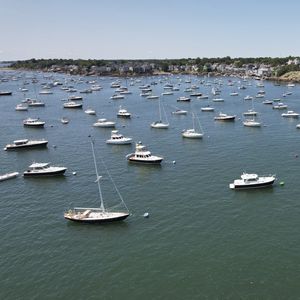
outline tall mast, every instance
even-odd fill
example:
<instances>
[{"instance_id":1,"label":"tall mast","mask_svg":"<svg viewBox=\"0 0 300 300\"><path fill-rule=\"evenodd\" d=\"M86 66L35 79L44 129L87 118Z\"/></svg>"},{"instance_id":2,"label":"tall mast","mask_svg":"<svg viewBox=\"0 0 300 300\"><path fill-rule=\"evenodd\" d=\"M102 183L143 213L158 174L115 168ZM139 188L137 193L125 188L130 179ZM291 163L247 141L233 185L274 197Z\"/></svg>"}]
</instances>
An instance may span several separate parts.
<instances>
[{"instance_id":1,"label":"tall mast","mask_svg":"<svg viewBox=\"0 0 300 300\"><path fill-rule=\"evenodd\" d=\"M94 163L96 175L96 181L98 185L99 194L100 200L100 208L104 213L105 211L103 200L102 193L100 185L100 180L102 176L99 176L97 166L95 154L94 149L94 144L92 139L91 142L91 143L93 155Z\"/></svg>"}]
</instances>

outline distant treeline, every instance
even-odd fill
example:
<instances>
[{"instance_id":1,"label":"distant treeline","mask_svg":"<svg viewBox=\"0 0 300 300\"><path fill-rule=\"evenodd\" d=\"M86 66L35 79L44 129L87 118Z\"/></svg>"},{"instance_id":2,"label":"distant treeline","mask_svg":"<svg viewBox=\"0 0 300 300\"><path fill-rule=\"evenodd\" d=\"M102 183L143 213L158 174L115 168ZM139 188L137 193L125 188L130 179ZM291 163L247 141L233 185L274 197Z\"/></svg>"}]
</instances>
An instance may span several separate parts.
<instances>
[{"instance_id":1,"label":"distant treeline","mask_svg":"<svg viewBox=\"0 0 300 300\"><path fill-rule=\"evenodd\" d=\"M236 58L232 58L229 56L224 57L210 58L193 58L171 59L162 59L128 60L122 59L118 60L74 59L38 59L20 60L12 63L11 67L16 69L20 68L34 70L45 70L50 69L53 65L64 69L69 67L67 66L76 66L80 70L90 71L92 67L107 67L118 68L123 66L150 65L154 66L155 69L164 71L168 71L170 66L187 66L196 65L199 70L209 70L208 66L215 64L219 64L232 65L237 68L241 68L246 65L266 65L277 69L276 75L280 76L285 73L291 71L299 71L299 64L291 64L287 65L287 62L297 58L292 56L282 58L276 57L268 57L246 58L242 57Z\"/></svg>"}]
</instances>

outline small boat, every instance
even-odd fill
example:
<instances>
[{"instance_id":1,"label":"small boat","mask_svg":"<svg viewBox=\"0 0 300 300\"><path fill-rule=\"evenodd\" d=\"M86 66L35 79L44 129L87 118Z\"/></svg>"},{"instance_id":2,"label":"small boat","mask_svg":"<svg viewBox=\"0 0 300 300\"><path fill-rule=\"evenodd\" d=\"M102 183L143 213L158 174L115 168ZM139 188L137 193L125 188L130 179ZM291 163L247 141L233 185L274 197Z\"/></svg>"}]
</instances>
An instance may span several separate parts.
<instances>
[{"instance_id":1,"label":"small boat","mask_svg":"<svg viewBox=\"0 0 300 300\"><path fill-rule=\"evenodd\" d=\"M27 170L23 173L24 177L37 177L63 175L67 169L66 167L52 166L51 167L50 163L34 163L29 166L28 170Z\"/></svg>"},{"instance_id":2,"label":"small boat","mask_svg":"<svg viewBox=\"0 0 300 300\"><path fill-rule=\"evenodd\" d=\"M244 97L244 100L252 100L254 98L252 96L246 95L248 96Z\"/></svg>"},{"instance_id":3,"label":"small boat","mask_svg":"<svg viewBox=\"0 0 300 300\"><path fill-rule=\"evenodd\" d=\"M264 100L262 103L266 105L272 105L273 103L273 101L269 100Z\"/></svg>"},{"instance_id":4,"label":"small boat","mask_svg":"<svg viewBox=\"0 0 300 300\"><path fill-rule=\"evenodd\" d=\"M247 110L249 111L243 113L244 116L256 116L257 114L257 112L252 109Z\"/></svg>"},{"instance_id":5,"label":"small boat","mask_svg":"<svg viewBox=\"0 0 300 300\"><path fill-rule=\"evenodd\" d=\"M286 113L282 113L281 115L282 117L291 118L297 118L299 117L299 113L297 113L291 110L287 111Z\"/></svg>"},{"instance_id":6,"label":"small boat","mask_svg":"<svg viewBox=\"0 0 300 300\"><path fill-rule=\"evenodd\" d=\"M68 124L69 123L69 119L68 119L64 117L61 118L61 123L64 124Z\"/></svg>"},{"instance_id":7,"label":"small boat","mask_svg":"<svg viewBox=\"0 0 300 300\"><path fill-rule=\"evenodd\" d=\"M160 95L165 96L173 95L173 92L169 91L168 92L164 92Z\"/></svg>"},{"instance_id":8,"label":"small boat","mask_svg":"<svg viewBox=\"0 0 300 300\"><path fill-rule=\"evenodd\" d=\"M85 111L86 114L92 115L96 115L96 111L90 108L87 108Z\"/></svg>"},{"instance_id":9,"label":"small boat","mask_svg":"<svg viewBox=\"0 0 300 300\"><path fill-rule=\"evenodd\" d=\"M102 193L100 182L101 176L99 176L98 171L95 154L94 150L93 141L92 142L92 148L95 168L96 176L96 182L98 186L98 189L100 201L100 208L84 208L76 207L64 213L64 218L68 220L77 222L86 223L103 223L119 221L126 219L129 215L129 211L123 199L112 178L108 172L108 174L119 197L125 209L124 211L117 211L105 208Z\"/></svg>"},{"instance_id":10,"label":"small boat","mask_svg":"<svg viewBox=\"0 0 300 300\"><path fill-rule=\"evenodd\" d=\"M122 118L131 118L131 113L130 113L125 109L120 106L119 109L118 114L117 112L117 117Z\"/></svg>"},{"instance_id":11,"label":"small boat","mask_svg":"<svg viewBox=\"0 0 300 300\"><path fill-rule=\"evenodd\" d=\"M18 172L10 172L12 173L8 173L1 175L0 176L0 181L3 181L17 177L19 174Z\"/></svg>"},{"instance_id":12,"label":"small boat","mask_svg":"<svg viewBox=\"0 0 300 300\"><path fill-rule=\"evenodd\" d=\"M237 179L232 183L228 186L232 189L241 189L256 188L260 188L270 186L273 184L276 178L275 175L261 176L256 175L258 174L252 174L244 173L241 175L241 179Z\"/></svg>"},{"instance_id":13,"label":"small boat","mask_svg":"<svg viewBox=\"0 0 300 300\"><path fill-rule=\"evenodd\" d=\"M177 101L178 102L190 102L191 99L188 97L182 96L178 98Z\"/></svg>"},{"instance_id":14,"label":"small boat","mask_svg":"<svg viewBox=\"0 0 300 300\"><path fill-rule=\"evenodd\" d=\"M10 91L0 91L0 96L8 96L12 95L12 92Z\"/></svg>"},{"instance_id":15,"label":"small boat","mask_svg":"<svg viewBox=\"0 0 300 300\"><path fill-rule=\"evenodd\" d=\"M261 127L261 123L257 121L254 120L256 119L246 119L243 123L244 126L249 127Z\"/></svg>"},{"instance_id":16,"label":"small boat","mask_svg":"<svg viewBox=\"0 0 300 300\"><path fill-rule=\"evenodd\" d=\"M92 125L95 127L110 128L114 128L116 123L112 121L107 121L107 119L103 118L99 119L98 118L97 122L96 122Z\"/></svg>"},{"instance_id":17,"label":"small boat","mask_svg":"<svg viewBox=\"0 0 300 300\"><path fill-rule=\"evenodd\" d=\"M111 134L111 138L106 141L107 144L126 145L131 144L132 142L132 138L125 137L116 130L112 130Z\"/></svg>"},{"instance_id":18,"label":"small boat","mask_svg":"<svg viewBox=\"0 0 300 300\"><path fill-rule=\"evenodd\" d=\"M258 94L254 97L257 98L264 98L264 94Z\"/></svg>"},{"instance_id":19,"label":"small boat","mask_svg":"<svg viewBox=\"0 0 300 300\"><path fill-rule=\"evenodd\" d=\"M49 90L43 90L39 92L39 94L44 95L53 94L53 92Z\"/></svg>"},{"instance_id":20,"label":"small boat","mask_svg":"<svg viewBox=\"0 0 300 300\"><path fill-rule=\"evenodd\" d=\"M84 97L80 96L73 95L68 97L68 101L79 101L84 99L82 98Z\"/></svg>"},{"instance_id":21,"label":"small boat","mask_svg":"<svg viewBox=\"0 0 300 300\"><path fill-rule=\"evenodd\" d=\"M219 115L214 118L214 120L223 121L234 121L236 116L234 115L228 115L224 113L221 113L220 111Z\"/></svg>"},{"instance_id":22,"label":"small boat","mask_svg":"<svg viewBox=\"0 0 300 300\"><path fill-rule=\"evenodd\" d=\"M8 150L14 150L28 148L46 147L48 143L48 141L46 140L34 140L22 139L20 140L16 140L12 143L11 144L7 144L4 149L5 151Z\"/></svg>"},{"instance_id":23,"label":"small boat","mask_svg":"<svg viewBox=\"0 0 300 300\"><path fill-rule=\"evenodd\" d=\"M81 109L83 105L81 104L83 103L77 103L73 101L69 101L63 104L64 109L65 108L76 109Z\"/></svg>"},{"instance_id":24,"label":"small boat","mask_svg":"<svg viewBox=\"0 0 300 300\"><path fill-rule=\"evenodd\" d=\"M28 106L31 107L44 107L45 105L45 103L41 101L34 99L27 98L26 100L25 100Z\"/></svg>"},{"instance_id":25,"label":"small boat","mask_svg":"<svg viewBox=\"0 0 300 300\"><path fill-rule=\"evenodd\" d=\"M17 106L15 108L16 111L28 111L28 106L26 105L21 104L17 104Z\"/></svg>"},{"instance_id":26,"label":"small boat","mask_svg":"<svg viewBox=\"0 0 300 300\"><path fill-rule=\"evenodd\" d=\"M202 93L196 92L195 92L191 94L190 93L190 97L198 97L202 96Z\"/></svg>"},{"instance_id":27,"label":"small boat","mask_svg":"<svg viewBox=\"0 0 300 300\"><path fill-rule=\"evenodd\" d=\"M222 98L213 98L212 101L215 102L224 102L224 99Z\"/></svg>"},{"instance_id":28,"label":"small boat","mask_svg":"<svg viewBox=\"0 0 300 300\"><path fill-rule=\"evenodd\" d=\"M205 107L201 107L201 111L208 112L213 112L214 110L214 108L209 106L209 105Z\"/></svg>"},{"instance_id":29,"label":"small boat","mask_svg":"<svg viewBox=\"0 0 300 300\"><path fill-rule=\"evenodd\" d=\"M150 151L140 142L138 143L136 143L136 148L135 152L127 155L126 157L129 162L139 163L144 164L159 164L162 162L163 158L164 157L156 156L152 155Z\"/></svg>"},{"instance_id":30,"label":"small boat","mask_svg":"<svg viewBox=\"0 0 300 300\"><path fill-rule=\"evenodd\" d=\"M202 96L198 96L197 99L204 100L209 98L209 96L207 95L200 95Z\"/></svg>"},{"instance_id":31,"label":"small boat","mask_svg":"<svg viewBox=\"0 0 300 300\"><path fill-rule=\"evenodd\" d=\"M296 127L298 129L300 129L300 124L297 124Z\"/></svg>"},{"instance_id":32,"label":"small boat","mask_svg":"<svg viewBox=\"0 0 300 300\"><path fill-rule=\"evenodd\" d=\"M79 91L79 93L83 93L86 94L94 92L90 89L86 89Z\"/></svg>"},{"instance_id":33,"label":"small boat","mask_svg":"<svg viewBox=\"0 0 300 300\"><path fill-rule=\"evenodd\" d=\"M45 123L46 122L42 121L38 118L28 118L24 120L23 123L24 126L33 127L44 127Z\"/></svg>"},{"instance_id":34,"label":"small boat","mask_svg":"<svg viewBox=\"0 0 300 300\"><path fill-rule=\"evenodd\" d=\"M187 111L186 110L176 109L176 110L172 112L172 114L177 115L186 115L187 113Z\"/></svg>"},{"instance_id":35,"label":"small boat","mask_svg":"<svg viewBox=\"0 0 300 300\"><path fill-rule=\"evenodd\" d=\"M145 97L148 99L159 99L159 96L155 95L151 95L151 94Z\"/></svg>"},{"instance_id":36,"label":"small boat","mask_svg":"<svg viewBox=\"0 0 300 300\"><path fill-rule=\"evenodd\" d=\"M109 98L113 100L124 99L124 96L123 95L115 94Z\"/></svg>"},{"instance_id":37,"label":"small boat","mask_svg":"<svg viewBox=\"0 0 300 300\"><path fill-rule=\"evenodd\" d=\"M230 96L238 96L239 95L238 92L232 92L231 91Z\"/></svg>"}]
</instances>

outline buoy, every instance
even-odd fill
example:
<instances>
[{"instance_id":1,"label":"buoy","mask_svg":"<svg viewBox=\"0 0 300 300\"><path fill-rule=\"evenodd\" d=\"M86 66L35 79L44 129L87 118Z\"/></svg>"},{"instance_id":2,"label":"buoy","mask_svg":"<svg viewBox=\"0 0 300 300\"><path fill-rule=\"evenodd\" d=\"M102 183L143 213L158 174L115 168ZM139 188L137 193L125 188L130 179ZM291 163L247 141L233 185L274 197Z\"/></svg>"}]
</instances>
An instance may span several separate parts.
<instances>
[{"instance_id":1,"label":"buoy","mask_svg":"<svg viewBox=\"0 0 300 300\"><path fill-rule=\"evenodd\" d=\"M148 218L149 217L149 213L147 212L146 211L143 215L144 218Z\"/></svg>"},{"instance_id":2,"label":"buoy","mask_svg":"<svg viewBox=\"0 0 300 300\"><path fill-rule=\"evenodd\" d=\"M76 172L72 172L73 176L74 175L78 174Z\"/></svg>"},{"instance_id":3,"label":"buoy","mask_svg":"<svg viewBox=\"0 0 300 300\"><path fill-rule=\"evenodd\" d=\"M296 154L295 157L298 158L298 154Z\"/></svg>"},{"instance_id":4,"label":"buoy","mask_svg":"<svg viewBox=\"0 0 300 300\"><path fill-rule=\"evenodd\" d=\"M53 144L53 148L56 148L58 146L54 145Z\"/></svg>"},{"instance_id":5,"label":"buoy","mask_svg":"<svg viewBox=\"0 0 300 300\"><path fill-rule=\"evenodd\" d=\"M282 186L286 183L283 181L281 181L280 184Z\"/></svg>"},{"instance_id":6,"label":"buoy","mask_svg":"<svg viewBox=\"0 0 300 300\"><path fill-rule=\"evenodd\" d=\"M53 128L53 125L50 125L51 128Z\"/></svg>"},{"instance_id":7,"label":"buoy","mask_svg":"<svg viewBox=\"0 0 300 300\"><path fill-rule=\"evenodd\" d=\"M177 161L173 160L173 164L176 164L176 162Z\"/></svg>"}]
</instances>

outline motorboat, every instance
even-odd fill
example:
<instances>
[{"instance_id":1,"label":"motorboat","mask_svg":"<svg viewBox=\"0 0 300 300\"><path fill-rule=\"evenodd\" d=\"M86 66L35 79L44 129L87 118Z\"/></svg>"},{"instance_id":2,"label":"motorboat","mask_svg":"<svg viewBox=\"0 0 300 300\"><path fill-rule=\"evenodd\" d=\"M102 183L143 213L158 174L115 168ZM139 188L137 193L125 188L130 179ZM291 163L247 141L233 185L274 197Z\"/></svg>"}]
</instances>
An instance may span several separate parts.
<instances>
[{"instance_id":1,"label":"motorboat","mask_svg":"<svg viewBox=\"0 0 300 300\"><path fill-rule=\"evenodd\" d=\"M126 137L125 137L116 130L112 130L111 134L111 138L106 141L107 144L125 145L131 144L132 142L132 138Z\"/></svg>"},{"instance_id":2,"label":"motorboat","mask_svg":"<svg viewBox=\"0 0 300 300\"><path fill-rule=\"evenodd\" d=\"M176 109L176 110L172 112L172 114L177 115L186 115L188 112L186 110Z\"/></svg>"},{"instance_id":3,"label":"motorboat","mask_svg":"<svg viewBox=\"0 0 300 300\"><path fill-rule=\"evenodd\" d=\"M28 118L24 120L23 123L24 126L33 127L44 127L45 123L46 122L42 121L38 118Z\"/></svg>"},{"instance_id":4,"label":"motorboat","mask_svg":"<svg viewBox=\"0 0 300 300\"><path fill-rule=\"evenodd\" d=\"M83 103L77 103L73 101L69 101L63 104L64 109L65 108L76 109L81 109L83 105L81 104Z\"/></svg>"},{"instance_id":5,"label":"motorboat","mask_svg":"<svg viewBox=\"0 0 300 300\"><path fill-rule=\"evenodd\" d=\"M273 109L280 109L278 110L282 109L286 109L289 107L285 104L280 102L276 105L273 105Z\"/></svg>"},{"instance_id":6,"label":"motorboat","mask_svg":"<svg viewBox=\"0 0 300 300\"><path fill-rule=\"evenodd\" d=\"M262 103L266 105L272 105L273 103L273 101L271 100L264 100Z\"/></svg>"},{"instance_id":7,"label":"motorboat","mask_svg":"<svg viewBox=\"0 0 300 300\"><path fill-rule=\"evenodd\" d=\"M198 92L193 92L195 93L190 94L190 97L198 97L202 96L202 93Z\"/></svg>"},{"instance_id":8,"label":"motorboat","mask_svg":"<svg viewBox=\"0 0 300 300\"><path fill-rule=\"evenodd\" d=\"M34 163L29 166L28 170L27 170L23 173L24 177L35 177L63 175L67 169L66 167L55 166L51 166L50 163Z\"/></svg>"},{"instance_id":9,"label":"motorboat","mask_svg":"<svg viewBox=\"0 0 300 300\"><path fill-rule=\"evenodd\" d=\"M234 121L236 116L234 115L228 115L224 113L222 113L220 112L218 116L214 117L214 120L223 121Z\"/></svg>"},{"instance_id":10,"label":"motorboat","mask_svg":"<svg viewBox=\"0 0 300 300\"><path fill-rule=\"evenodd\" d=\"M212 101L215 102L224 102L224 99L222 98L213 98Z\"/></svg>"},{"instance_id":11,"label":"motorboat","mask_svg":"<svg viewBox=\"0 0 300 300\"><path fill-rule=\"evenodd\" d=\"M256 116L257 114L257 112L252 109L247 110L249 111L243 113L244 116Z\"/></svg>"},{"instance_id":12,"label":"motorboat","mask_svg":"<svg viewBox=\"0 0 300 300\"><path fill-rule=\"evenodd\" d=\"M97 122L96 122L92 125L95 127L110 128L114 128L116 123L112 121L108 121L107 119L103 118L99 119L98 118Z\"/></svg>"},{"instance_id":13,"label":"motorboat","mask_svg":"<svg viewBox=\"0 0 300 300\"><path fill-rule=\"evenodd\" d=\"M138 143L136 143L136 148L135 152L127 155L126 157L129 162L139 163L146 164L159 164L162 162L163 158L164 157L156 156L152 155L150 151L140 142Z\"/></svg>"},{"instance_id":14,"label":"motorboat","mask_svg":"<svg viewBox=\"0 0 300 300\"><path fill-rule=\"evenodd\" d=\"M252 96L246 95L248 96L244 97L244 100L252 100L254 98Z\"/></svg>"},{"instance_id":15,"label":"motorboat","mask_svg":"<svg viewBox=\"0 0 300 300\"><path fill-rule=\"evenodd\" d=\"M27 105L23 105L21 102L21 104L17 104L15 108L16 111L28 111L28 106Z\"/></svg>"},{"instance_id":16,"label":"motorboat","mask_svg":"<svg viewBox=\"0 0 300 300\"><path fill-rule=\"evenodd\" d=\"M26 104L27 102L28 107L44 107L45 105L45 103L41 101L34 99L27 98L25 101Z\"/></svg>"},{"instance_id":17,"label":"motorboat","mask_svg":"<svg viewBox=\"0 0 300 300\"><path fill-rule=\"evenodd\" d=\"M131 118L131 113L130 113L125 109L120 106L119 109L118 114L117 112L117 117L122 118Z\"/></svg>"},{"instance_id":18,"label":"motorboat","mask_svg":"<svg viewBox=\"0 0 300 300\"><path fill-rule=\"evenodd\" d=\"M83 89L85 90L80 90L79 93L81 93L88 94L94 92L90 89Z\"/></svg>"},{"instance_id":19,"label":"motorboat","mask_svg":"<svg viewBox=\"0 0 300 300\"><path fill-rule=\"evenodd\" d=\"M41 95L46 95L53 94L53 92L49 90L42 90L38 93Z\"/></svg>"},{"instance_id":20,"label":"motorboat","mask_svg":"<svg viewBox=\"0 0 300 300\"><path fill-rule=\"evenodd\" d=\"M4 181L9 179L16 178L19 174L19 172L13 172L9 173L5 173L7 174L0 175L0 181Z\"/></svg>"},{"instance_id":21,"label":"motorboat","mask_svg":"<svg viewBox=\"0 0 300 300\"><path fill-rule=\"evenodd\" d=\"M0 91L0 96L7 96L12 95L12 92L10 91Z\"/></svg>"},{"instance_id":22,"label":"motorboat","mask_svg":"<svg viewBox=\"0 0 300 300\"><path fill-rule=\"evenodd\" d=\"M146 96L147 99L159 99L159 96L150 94L151 95Z\"/></svg>"},{"instance_id":23,"label":"motorboat","mask_svg":"<svg viewBox=\"0 0 300 300\"><path fill-rule=\"evenodd\" d=\"M228 186L232 189L241 189L256 188L260 188L270 186L273 184L276 179L275 175L261 176L259 176L256 174L243 173L240 179L237 179L232 183Z\"/></svg>"},{"instance_id":24,"label":"motorboat","mask_svg":"<svg viewBox=\"0 0 300 300\"><path fill-rule=\"evenodd\" d=\"M188 97L182 96L178 98L177 101L178 102L190 102L191 99Z\"/></svg>"},{"instance_id":25,"label":"motorboat","mask_svg":"<svg viewBox=\"0 0 300 300\"><path fill-rule=\"evenodd\" d=\"M48 141L46 140L34 140L22 139L20 140L16 140L12 143L11 144L7 144L4 149L5 151L8 150L13 150L29 148L46 147L48 143Z\"/></svg>"},{"instance_id":26,"label":"motorboat","mask_svg":"<svg viewBox=\"0 0 300 300\"><path fill-rule=\"evenodd\" d=\"M92 115L96 115L96 111L90 108L87 108L85 111L86 114Z\"/></svg>"},{"instance_id":27,"label":"motorboat","mask_svg":"<svg viewBox=\"0 0 300 300\"><path fill-rule=\"evenodd\" d=\"M286 113L282 113L281 115L282 117L291 118L297 118L299 117L299 113L297 113L291 110L287 111Z\"/></svg>"},{"instance_id":28,"label":"motorboat","mask_svg":"<svg viewBox=\"0 0 300 300\"><path fill-rule=\"evenodd\" d=\"M261 123L257 121L254 120L256 119L245 119L247 120L243 121L243 125L247 127L261 127Z\"/></svg>"},{"instance_id":29,"label":"motorboat","mask_svg":"<svg viewBox=\"0 0 300 300\"><path fill-rule=\"evenodd\" d=\"M238 96L239 95L238 92L232 92L231 91L230 96Z\"/></svg>"},{"instance_id":30,"label":"motorboat","mask_svg":"<svg viewBox=\"0 0 300 300\"><path fill-rule=\"evenodd\" d=\"M83 100L83 97L81 96L73 95L68 97L68 101L78 101Z\"/></svg>"},{"instance_id":31,"label":"motorboat","mask_svg":"<svg viewBox=\"0 0 300 300\"><path fill-rule=\"evenodd\" d=\"M124 99L124 95L116 94L115 94L109 98L113 100Z\"/></svg>"},{"instance_id":32,"label":"motorboat","mask_svg":"<svg viewBox=\"0 0 300 300\"><path fill-rule=\"evenodd\" d=\"M208 99L210 97L207 95L200 95L202 96L198 96L197 99L202 100Z\"/></svg>"},{"instance_id":33,"label":"motorboat","mask_svg":"<svg viewBox=\"0 0 300 300\"><path fill-rule=\"evenodd\" d=\"M94 163L96 175L96 182L98 186L98 190L100 203L100 207L94 208L84 208L76 207L71 209L64 213L64 218L71 221L85 223L105 223L119 221L126 219L129 215L129 211L118 189L109 173L108 172L109 177L112 182L116 192L120 199L125 209L116 211L116 209L112 209L104 207L104 202L100 182L103 176L99 176L98 171L94 149L93 142L92 140L92 146Z\"/></svg>"},{"instance_id":34,"label":"motorboat","mask_svg":"<svg viewBox=\"0 0 300 300\"><path fill-rule=\"evenodd\" d=\"M214 108L209 106L209 105L205 107L201 107L201 111L208 112L213 112L214 110Z\"/></svg>"}]
</instances>

